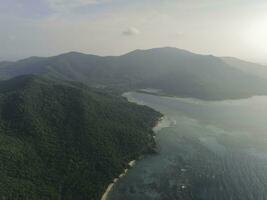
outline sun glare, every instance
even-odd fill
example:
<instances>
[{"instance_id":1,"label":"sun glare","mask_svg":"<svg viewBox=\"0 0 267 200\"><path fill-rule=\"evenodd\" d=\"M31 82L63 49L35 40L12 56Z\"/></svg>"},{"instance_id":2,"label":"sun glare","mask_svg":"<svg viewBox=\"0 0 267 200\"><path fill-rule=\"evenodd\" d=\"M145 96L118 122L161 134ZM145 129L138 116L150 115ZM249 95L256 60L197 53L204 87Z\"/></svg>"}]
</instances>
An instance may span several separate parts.
<instances>
[{"instance_id":1,"label":"sun glare","mask_svg":"<svg viewBox=\"0 0 267 200\"><path fill-rule=\"evenodd\" d=\"M267 18L264 18L264 19L253 21L246 32L245 39L251 46L251 47L256 48L267 53Z\"/></svg>"}]
</instances>

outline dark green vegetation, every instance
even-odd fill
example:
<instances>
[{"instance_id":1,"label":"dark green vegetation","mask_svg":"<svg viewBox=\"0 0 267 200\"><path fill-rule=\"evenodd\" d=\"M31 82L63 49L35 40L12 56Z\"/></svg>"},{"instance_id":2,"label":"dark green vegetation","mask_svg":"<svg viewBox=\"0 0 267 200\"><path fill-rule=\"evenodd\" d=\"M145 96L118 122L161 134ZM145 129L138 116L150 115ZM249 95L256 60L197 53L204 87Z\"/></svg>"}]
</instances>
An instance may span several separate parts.
<instances>
[{"instance_id":1,"label":"dark green vegetation","mask_svg":"<svg viewBox=\"0 0 267 200\"><path fill-rule=\"evenodd\" d=\"M78 53L73 52L53 57L45 58L32 57L21 61L10 63L0 64L0 75L2 79L5 79L19 75L26 74L41 74L50 77L79 81L99 87L107 87L119 90L120 92L134 89L147 88L153 88L162 90L162 92L167 94L188 97L194 97L204 99L219 100L223 99L247 97L254 95L260 95L267 94L267 79L250 70L243 70L242 63L238 62L228 62L224 59L208 55L199 55L183 50L172 48L158 48L160 49L142 50L137 50L121 56L115 57L103 57ZM266 69L262 69L267 74Z\"/></svg>"},{"instance_id":2,"label":"dark green vegetation","mask_svg":"<svg viewBox=\"0 0 267 200\"><path fill-rule=\"evenodd\" d=\"M0 83L0 199L66 199L99 199L109 183L126 167L128 162L145 153L152 152L155 145L151 128L161 115L148 107L131 104L125 99L115 94L130 90L149 88L159 89L159 94L164 94L205 99L222 99L246 97L267 94L267 76L264 75L265 69L254 64L232 59L200 55L173 48L162 48L147 50L139 50L117 57L103 57L72 52L48 58L33 57L15 62L0 62L0 79L5 80ZM90 89L86 85L95 86ZM83 83L72 82L78 81Z\"/></svg>"},{"instance_id":3,"label":"dark green vegetation","mask_svg":"<svg viewBox=\"0 0 267 200\"><path fill-rule=\"evenodd\" d=\"M154 147L153 133L151 129L155 124L160 114L145 106L139 106L127 102L124 98L105 93L95 89L90 89L80 83L54 81L32 75L27 75L0 82L0 199L12 200L23 199L38 200L47 199L51 200L55 199L74 200L85 199L98 200L112 179L121 173L129 161L144 153L150 152Z\"/></svg>"}]
</instances>

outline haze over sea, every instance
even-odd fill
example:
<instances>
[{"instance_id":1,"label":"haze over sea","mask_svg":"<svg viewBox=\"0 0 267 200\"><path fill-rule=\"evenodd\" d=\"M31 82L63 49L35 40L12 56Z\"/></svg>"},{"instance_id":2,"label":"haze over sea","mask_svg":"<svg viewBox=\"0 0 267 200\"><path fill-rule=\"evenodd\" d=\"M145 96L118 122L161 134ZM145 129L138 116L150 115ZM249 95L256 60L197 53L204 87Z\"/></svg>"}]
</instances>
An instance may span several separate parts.
<instances>
[{"instance_id":1,"label":"haze over sea","mask_svg":"<svg viewBox=\"0 0 267 200\"><path fill-rule=\"evenodd\" d=\"M267 196L267 125L266 121L267 117L267 96L255 97L247 99L219 101L205 101L193 99L163 97L133 92L124 94L128 100L139 104L147 105L163 113L170 122L171 126L163 129L158 132L156 138L159 149L159 155L148 156L142 160L137 162L136 166L130 170L128 174L116 184L109 196L109 200L132 200L136 199L145 200L186 199L225 200L265 200Z\"/></svg>"}]
</instances>

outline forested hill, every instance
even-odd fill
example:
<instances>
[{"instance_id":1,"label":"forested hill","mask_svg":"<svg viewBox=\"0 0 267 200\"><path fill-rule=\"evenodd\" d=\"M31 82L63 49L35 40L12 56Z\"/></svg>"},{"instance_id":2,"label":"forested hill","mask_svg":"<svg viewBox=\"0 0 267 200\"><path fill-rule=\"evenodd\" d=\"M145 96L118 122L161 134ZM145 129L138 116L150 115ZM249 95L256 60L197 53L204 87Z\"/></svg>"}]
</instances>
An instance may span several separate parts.
<instances>
[{"instance_id":1,"label":"forested hill","mask_svg":"<svg viewBox=\"0 0 267 200\"><path fill-rule=\"evenodd\" d=\"M121 56L114 56L104 57L73 52L47 58L33 57L15 62L9 62L0 63L0 79L6 79L20 75L27 74L41 74L48 77L59 78L57 79L79 81L92 86L103 87L107 87L122 91L145 88L153 88L158 89L167 94L185 97L191 97L212 100L216 100L249 97L255 95L263 95L267 94L267 79L260 74L267 74L267 67L262 67L259 74L254 72L259 70L253 68L257 65L250 65L249 67L241 62L230 62L229 59L221 58L209 55L200 55L179 49L166 47L146 50L137 50Z\"/></svg>"},{"instance_id":2,"label":"forested hill","mask_svg":"<svg viewBox=\"0 0 267 200\"><path fill-rule=\"evenodd\" d=\"M19 199L41 200L46 199L82 200L86 199L99 200L109 183L120 174L130 160L137 158L139 155L150 151L154 145L151 127L154 126L160 114L147 107L128 103L124 98L110 95L97 90L90 89L83 85L78 83L54 81L31 75L27 75L0 82L0 199L12 200Z\"/></svg>"}]
</instances>

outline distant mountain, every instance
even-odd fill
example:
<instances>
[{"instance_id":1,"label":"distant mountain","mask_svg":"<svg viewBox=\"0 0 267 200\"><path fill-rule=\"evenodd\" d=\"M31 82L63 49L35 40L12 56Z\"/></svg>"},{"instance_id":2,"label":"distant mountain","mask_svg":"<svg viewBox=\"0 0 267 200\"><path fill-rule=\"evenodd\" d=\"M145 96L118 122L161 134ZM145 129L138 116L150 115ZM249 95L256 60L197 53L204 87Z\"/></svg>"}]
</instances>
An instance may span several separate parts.
<instances>
[{"instance_id":1,"label":"distant mountain","mask_svg":"<svg viewBox=\"0 0 267 200\"><path fill-rule=\"evenodd\" d=\"M33 200L46 199L56 200L61 199L67 200L82 199L99 200L109 183L123 171L129 161L144 153L151 151L154 147L153 133L151 129L161 115L147 107L134 105L121 97L111 95L95 89L91 89L79 83L54 81L32 75L20 76L10 80L0 82L0 193L0 199L29 199Z\"/></svg>"},{"instance_id":2,"label":"distant mountain","mask_svg":"<svg viewBox=\"0 0 267 200\"><path fill-rule=\"evenodd\" d=\"M167 47L147 50L137 50L121 56L115 56L103 57L72 52L48 58L31 58L19 61L0 68L0 77L4 79L24 74L41 74L45 76L69 80L81 81L90 85L111 87L123 91L134 89L147 88L154 88L159 89L166 94L188 97L194 97L204 99L218 100L223 99L249 97L253 95L260 95L267 94L266 80L249 70L243 70L239 62L233 63L220 58L209 55L201 55L174 48Z\"/></svg>"},{"instance_id":3,"label":"distant mountain","mask_svg":"<svg viewBox=\"0 0 267 200\"><path fill-rule=\"evenodd\" d=\"M236 58L230 57L225 57L221 58L224 62L231 66L243 71L247 73L256 75L257 76L262 78L267 79L267 66L262 65L254 63L241 60Z\"/></svg>"},{"instance_id":4,"label":"distant mountain","mask_svg":"<svg viewBox=\"0 0 267 200\"><path fill-rule=\"evenodd\" d=\"M0 67L4 67L12 64L14 62L5 61L1 61L0 63Z\"/></svg>"}]
</instances>

